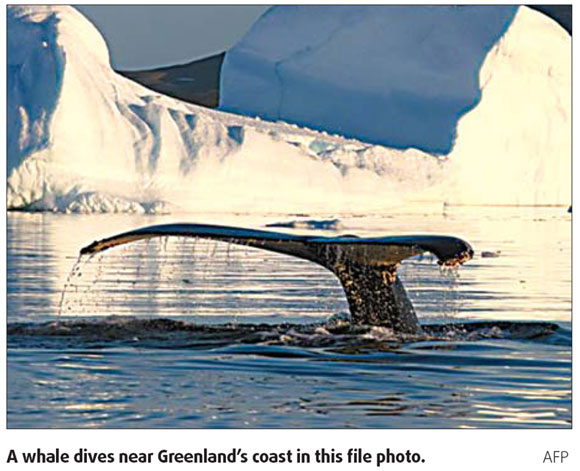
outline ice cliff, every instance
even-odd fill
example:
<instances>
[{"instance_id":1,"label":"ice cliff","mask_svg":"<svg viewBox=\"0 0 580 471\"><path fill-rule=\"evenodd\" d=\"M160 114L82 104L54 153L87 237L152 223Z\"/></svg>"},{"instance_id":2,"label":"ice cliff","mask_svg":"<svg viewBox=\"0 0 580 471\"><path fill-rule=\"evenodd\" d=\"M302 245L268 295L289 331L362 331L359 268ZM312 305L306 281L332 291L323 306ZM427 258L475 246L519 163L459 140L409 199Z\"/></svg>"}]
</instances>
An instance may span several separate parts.
<instances>
[{"instance_id":1,"label":"ice cliff","mask_svg":"<svg viewBox=\"0 0 580 471\"><path fill-rule=\"evenodd\" d=\"M465 91L482 95L476 107L462 116L454 131L457 136L451 152L444 156L418 149L420 141L398 149L288 125L202 108L160 95L116 74L110 67L107 46L98 31L71 6L11 6L7 14L7 208L72 212L239 211L331 211L380 210L412 201L428 201L456 203L547 204L570 203L571 80L570 36L555 23L538 13L520 7L511 23L509 9L503 14L510 27L489 50L480 69L477 90L467 85ZM243 63L233 73L224 70L224 83L234 80ZM410 97L418 108L423 104L416 96Z\"/></svg>"},{"instance_id":2,"label":"ice cliff","mask_svg":"<svg viewBox=\"0 0 580 471\"><path fill-rule=\"evenodd\" d=\"M480 97L478 72L488 52L509 27L517 8L512 6L308 6L272 7L256 23L248 34L227 53L222 76L221 109L255 115L266 119L288 121L391 147L416 147L431 153L447 153L451 150L459 117L476 104Z\"/></svg>"}]
</instances>

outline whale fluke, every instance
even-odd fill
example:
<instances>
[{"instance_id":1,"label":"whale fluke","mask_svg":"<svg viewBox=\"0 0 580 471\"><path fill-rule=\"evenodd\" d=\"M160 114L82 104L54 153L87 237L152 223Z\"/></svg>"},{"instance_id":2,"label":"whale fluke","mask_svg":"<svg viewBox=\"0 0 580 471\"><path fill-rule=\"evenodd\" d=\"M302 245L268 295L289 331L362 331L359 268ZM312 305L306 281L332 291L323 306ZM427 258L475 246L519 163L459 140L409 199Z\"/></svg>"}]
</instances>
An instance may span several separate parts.
<instances>
[{"instance_id":1,"label":"whale fluke","mask_svg":"<svg viewBox=\"0 0 580 471\"><path fill-rule=\"evenodd\" d=\"M379 325L391 328L394 332L415 334L420 332L420 326L404 287L395 271L402 260L426 252L433 253L439 260L439 264L452 266L464 263L473 256L473 250L468 243L456 237L435 235L413 235L361 238L354 236L325 237L300 235L224 226L197 224L167 224L147 227L123 233L97 241L81 249L81 254L93 254L115 246L149 238L171 236L189 237L209 239L258 248L304 259L319 264L333 273L340 281L345 292L353 322L363 324Z\"/></svg>"}]
</instances>

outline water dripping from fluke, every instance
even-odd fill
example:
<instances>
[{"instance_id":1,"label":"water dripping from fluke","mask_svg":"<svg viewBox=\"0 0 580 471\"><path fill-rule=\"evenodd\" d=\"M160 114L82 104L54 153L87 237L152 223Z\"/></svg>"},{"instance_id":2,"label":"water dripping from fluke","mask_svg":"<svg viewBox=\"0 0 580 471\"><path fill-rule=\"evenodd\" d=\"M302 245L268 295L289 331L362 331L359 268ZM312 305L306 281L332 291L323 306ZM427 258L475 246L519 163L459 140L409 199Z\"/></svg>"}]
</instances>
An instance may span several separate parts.
<instances>
[{"instance_id":1,"label":"water dripping from fluke","mask_svg":"<svg viewBox=\"0 0 580 471\"><path fill-rule=\"evenodd\" d=\"M69 290L73 287L75 279L81 275L82 275L82 267L87 263L93 258L95 254L89 254L88 256L81 253L79 254L68 275L62 290L59 303L58 318L61 319L65 306L65 302L66 296ZM81 264L83 259L86 259L85 263Z\"/></svg>"},{"instance_id":2,"label":"water dripping from fluke","mask_svg":"<svg viewBox=\"0 0 580 471\"><path fill-rule=\"evenodd\" d=\"M383 342L391 337L393 341L414 341L418 339L427 339L435 332L437 336L460 332L456 324L446 329L447 323L439 326L420 325L411 302L397 273L398 265L405 259L428 252L436 256L444 275L457 279L457 268L472 258L473 250L468 243L456 237L439 235L414 235L361 238L352 235L333 237L298 235L235 227L195 224L168 224L145 227L96 241L81 250L81 255L99 253L113 247L141 240L149 240L160 237L166 239L172 236L199 239L206 239L262 249L307 260L326 268L338 278L346 295L350 312L349 329L371 328L363 334L372 338L379 337ZM249 328L236 322L220 332L245 331ZM472 332L471 324L461 324L464 331ZM195 326L203 331L212 331L212 326ZM284 333L281 338L292 338L293 331ZM545 324L547 331L553 330L553 324ZM335 326L332 331L324 327L327 331L336 333ZM487 335L491 335L487 324Z\"/></svg>"},{"instance_id":3,"label":"water dripping from fluke","mask_svg":"<svg viewBox=\"0 0 580 471\"><path fill-rule=\"evenodd\" d=\"M456 237L437 235L417 235L362 238L352 235L329 237L298 235L225 226L193 224L169 224L148 227L127 232L95 242L81 250L82 254L98 253L112 247L140 240L148 240L158 237L165 239L170 236L200 238L257 248L307 260L326 268L338 278L346 295L353 324L377 325L390 329L396 334L417 334L422 331L413 307L397 274L397 269L402 260L427 252L433 253L444 267L454 267L464 263L472 257L473 251L468 243Z\"/></svg>"}]
</instances>

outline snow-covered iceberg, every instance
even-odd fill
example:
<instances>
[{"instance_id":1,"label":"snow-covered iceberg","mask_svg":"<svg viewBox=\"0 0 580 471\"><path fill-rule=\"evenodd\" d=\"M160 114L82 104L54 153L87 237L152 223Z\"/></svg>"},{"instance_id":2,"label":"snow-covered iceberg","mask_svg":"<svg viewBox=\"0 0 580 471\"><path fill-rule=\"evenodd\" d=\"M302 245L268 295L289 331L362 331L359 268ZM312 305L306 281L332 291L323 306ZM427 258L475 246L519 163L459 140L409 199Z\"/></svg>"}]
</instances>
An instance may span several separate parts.
<instances>
[{"instance_id":1,"label":"snow-covered iceberg","mask_svg":"<svg viewBox=\"0 0 580 471\"><path fill-rule=\"evenodd\" d=\"M570 203L570 39L560 27L541 15L520 7L507 33L488 53L480 73L481 103L460 120L454 149L446 158L413 148L397 149L301 128L198 107L155 93L115 73L110 66L107 46L98 31L75 8L62 6L8 7L7 22L7 208L72 212L157 211L163 210L208 211L256 210L261 211L354 211L379 210L410 201L498 203ZM531 27L541 32L543 44L527 44ZM489 184L504 180L510 188L495 186L496 192L490 194ZM510 131L504 131L499 121L512 120ZM505 110L504 99L516 110Z\"/></svg>"}]
</instances>

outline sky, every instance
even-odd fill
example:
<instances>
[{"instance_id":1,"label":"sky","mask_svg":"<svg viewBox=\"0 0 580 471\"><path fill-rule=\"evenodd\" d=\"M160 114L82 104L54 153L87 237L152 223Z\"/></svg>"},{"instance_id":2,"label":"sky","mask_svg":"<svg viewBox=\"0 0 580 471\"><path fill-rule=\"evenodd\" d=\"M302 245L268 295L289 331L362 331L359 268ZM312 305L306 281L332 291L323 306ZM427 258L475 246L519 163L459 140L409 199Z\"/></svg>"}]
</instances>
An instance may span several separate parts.
<instances>
[{"instance_id":1,"label":"sky","mask_svg":"<svg viewBox=\"0 0 580 471\"><path fill-rule=\"evenodd\" d=\"M233 45L270 6L267 5L81 5L75 6L95 24L107 41L111 56L112 66L118 70L140 70L184 63L224 51ZM571 31L571 8L567 6L549 6L542 9L551 9L561 23Z\"/></svg>"},{"instance_id":2,"label":"sky","mask_svg":"<svg viewBox=\"0 0 580 471\"><path fill-rule=\"evenodd\" d=\"M175 5L171 6L149 5L75 5L99 29L107 42L110 51L112 66L119 70L136 70L183 63L224 51L233 45L251 26L268 7L263 5L244 6L236 5Z\"/></svg>"}]
</instances>

